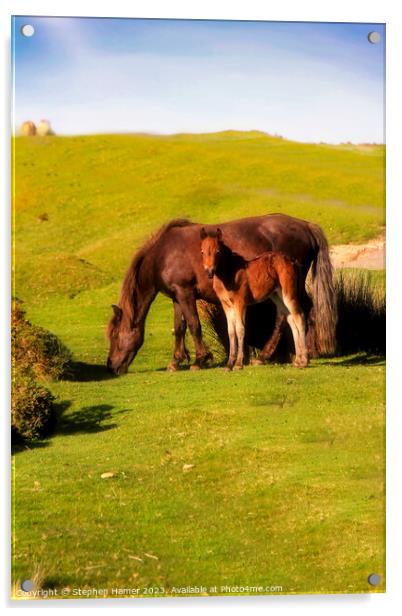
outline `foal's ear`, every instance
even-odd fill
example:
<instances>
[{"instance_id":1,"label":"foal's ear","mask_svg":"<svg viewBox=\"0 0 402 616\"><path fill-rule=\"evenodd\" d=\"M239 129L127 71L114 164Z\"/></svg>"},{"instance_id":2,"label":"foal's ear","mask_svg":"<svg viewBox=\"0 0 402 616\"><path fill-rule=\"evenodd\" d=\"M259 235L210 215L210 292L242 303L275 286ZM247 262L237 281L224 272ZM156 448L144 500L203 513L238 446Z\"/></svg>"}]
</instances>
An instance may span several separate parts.
<instances>
[{"instance_id":1,"label":"foal's ear","mask_svg":"<svg viewBox=\"0 0 402 616\"><path fill-rule=\"evenodd\" d=\"M202 240L203 240L207 237L207 233L204 227L203 227L200 232L201 241Z\"/></svg>"},{"instance_id":2,"label":"foal's ear","mask_svg":"<svg viewBox=\"0 0 402 616\"><path fill-rule=\"evenodd\" d=\"M122 316L122 311L120 307L116 305L113 304L112 307L115 317L120 320Z\"/></svg>"},{"instance_id":3,"label":"foal's ear","mask_svg":"<svg viewBox=\"0 0 402 616\"><path fill-rule=\"evenodd\" d=\"M222 241L222 232L220 228L217 228L216 235L216 236L218 240L218 241Z\"/></svg>"}]
</instances>

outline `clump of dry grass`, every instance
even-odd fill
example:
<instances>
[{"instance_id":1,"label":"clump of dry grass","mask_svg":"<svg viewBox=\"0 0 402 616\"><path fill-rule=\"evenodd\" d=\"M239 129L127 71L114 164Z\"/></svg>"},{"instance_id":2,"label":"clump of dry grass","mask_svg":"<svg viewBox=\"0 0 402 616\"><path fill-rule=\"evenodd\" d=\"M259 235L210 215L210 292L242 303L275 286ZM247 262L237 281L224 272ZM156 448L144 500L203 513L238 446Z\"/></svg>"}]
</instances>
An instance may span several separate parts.
<instances>
[{"instance_id":1,"label":"clump of dry grass","mask_svg":"<svg viewBox=\"0 0 402 616\"><path fill-rule=\"evenodd\" d=\"M371 354L385 355L385 339L386 305L385 288L382 280L379 280L375 273L365 270L340 270L336 272L335 282L338 311L337 337L338 353L342 355L357 352L364 352Z\"/></svg>"},{"instance_id":2,"label":"clump of dry grass","mask_svg":"<svg viewBox=\"0 0 402 616\"><path fill-rule=\"evenodd\" d=\"M22 583L23 581L19 579L14 581L11 588L11 599L16 600L25 600L42 599L44 598L39 591L43 589L45 578L44 570L42 566L36 563L33 568L33 572L30 579L33 585L32 591L25 592L22 588Z\"/></svg>"}]
</instances>

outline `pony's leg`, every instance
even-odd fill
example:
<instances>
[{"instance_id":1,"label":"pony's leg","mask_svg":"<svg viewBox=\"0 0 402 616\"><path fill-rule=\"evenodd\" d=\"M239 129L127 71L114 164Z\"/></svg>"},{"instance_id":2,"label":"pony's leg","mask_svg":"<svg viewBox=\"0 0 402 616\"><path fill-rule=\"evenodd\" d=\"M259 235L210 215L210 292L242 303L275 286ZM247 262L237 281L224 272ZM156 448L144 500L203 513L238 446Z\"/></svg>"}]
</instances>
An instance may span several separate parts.
<instances>
[{"instance_id":1,"label":"pony's leg","mask_svg":"<svg viewBox=\"0 0 402 616\"><path fill-rule=\"evenodd\" d=\"M261 365L265 364L268 359L272 356L276 349L282 336L282 335L286 321L286 315L277 309L275 322L274 329L271 336L264 346L257 358L250 362L254 365Z\"/></svg>"},{"instance_id":2,"label":"pony's leg","mask_svg":"<svg viewBox=\"0 0 402 616\"><path fill-rule=\"evenodd\" d=\"M243 369L244 357L244 347L245 325L245 319L246 307L243 303L235 305L235 326L238 349L237 350L237 359L234 368L238 370Z\"/></svg>"},{"instance_id":3,"label":"pony's leg","mask_svg":"<svg viewBox=\"0 0 402 616\"><path fill-rule=\"evenodd\" d=\"M229 356L225 371L231 371L235 362L236 358L237 347L236 330L236 317L234 307L223 304L224 309L227 321L229 342L230 344Z\"/></svg>"},{"instance_id":4,"label":"pony's leg","mask_svg":"<svg viewBox=\"0 0 402 616\"><path fill-rule=\"evenodd\" d=\"M213 357L205 345L202 339L202 331L197 309L195 297L193 289L188 289L178 288L176 291L176 300L179 305L183 315L186 321L194 341L196 356L195 362L191 367L192 370L199 370L205 362Z\"/></svg>"},{"instance_id":5,"label":"pony's leg","mask_svg":"<svg viewBox=\"0 0 402 616\"><path fill-rule=\"evenodd\" d=\"M179 304L175 301L173 301L174 313L174 327L175 345L173 357L167 369L171 371L176 371L178 368L181 362L185 360L190 361L190 355L185 344L185 335L187 327L187 323L184 317Z\"/></svg>"}]
</instances>

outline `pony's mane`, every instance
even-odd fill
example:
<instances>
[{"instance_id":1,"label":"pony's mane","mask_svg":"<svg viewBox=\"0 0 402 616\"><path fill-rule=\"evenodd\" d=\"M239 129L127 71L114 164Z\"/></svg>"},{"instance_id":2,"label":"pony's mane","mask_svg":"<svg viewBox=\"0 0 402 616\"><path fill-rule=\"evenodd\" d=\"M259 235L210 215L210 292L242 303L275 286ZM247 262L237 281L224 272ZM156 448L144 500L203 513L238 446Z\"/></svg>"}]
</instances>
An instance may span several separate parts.
<instances>
[{"instance_id":1,"label":"pony's mane","mask_svg":"<svg viewBox=\"0 0 402 616\"><path fill-rule=\"evenodd\" d=\"M119 302L119 306L122 310L125 316L132 322L134 319L134 313L136 301L136 290L139 271L144 258L151 248L152 249L162 237L166 233L171 229L175 227L184 227L196 224L189 220L182 218L178 218L170 221L164 225L152 236L147 240L135 254L124 278L121 290Z\"/></svg>"}]
</instances>

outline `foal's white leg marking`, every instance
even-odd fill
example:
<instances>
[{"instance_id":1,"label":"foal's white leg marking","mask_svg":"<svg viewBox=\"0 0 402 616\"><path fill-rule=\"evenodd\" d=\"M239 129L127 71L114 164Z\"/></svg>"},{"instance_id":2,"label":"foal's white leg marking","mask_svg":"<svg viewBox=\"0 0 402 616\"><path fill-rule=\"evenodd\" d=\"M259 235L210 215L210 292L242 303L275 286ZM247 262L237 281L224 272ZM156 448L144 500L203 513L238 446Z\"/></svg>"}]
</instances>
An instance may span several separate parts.
<instances>
[{"instance_id":1,"label":"foal's white leg marking","mask_svg":"<svg viewBox=\"0 0 402 616\"><path fill-rule=\"evenodd\" d=\"M306 329L305 318L304 314L301 312L294 315L295 324L299 332L299 339L300 353L301 361L302 365L308 365L308 354L306 342Z\"/></svg>"},{"instance_id":2,"label":"foal's white leg marking","mask_svg":"<svg viewBox=\"0 0 402 616\"><path fill-rule=\"evenodd\" d=\"M224 311L226 316L228 329L228 333L230 345L229 358L228 365L232 366L234 364L236 355L237 348L236 329L235 314L234 307L223 304Z\"/></svg>"},{"instance_id":3,"label":"foal's white leg marking","mask_svg":"<svg viewBox=\"0 0 402 616\"><path fill-rule=\"evenodd\" d=\"M244 326L245 318L245 310L241 311L240 307L235 307L235 322L237 341L238 345L237 358L236 365L242 368L244 360L244 347L245 325Z\"/></svg>"},{"instance_id":4,"label":"foal's white leg marking","mask_svg":"<svg viewBox=\"0 0 402 616\"><path fill-rule=\"evenodd\" d=\"M299 331L294 318L292 314L288 314L287 319L288 322L292 330L293 338L294 338L296 355L295 361L297 364L300 359L300 353L301 349L300 344L300 340Z\"/></svg>"},{"instance_id":5,"label":"foal's white leg marking","mask_svg":"<svg viewBox=\"0 0 402 616\"><path fill-rule=\"evenodd\" d=\"M307 365L308 361L308 356L306 344L306 334L305 317L298 304L284 296L283 300L290 313L288 321L291 326L289 319L292 318L297 337L296 363L303 366Z\"/></svg>"},{"instance_id":6,"label":"foal's white leg marking","mask_svg":"<svg viewBox=\"0 0 402 616\"><path fill-rule=\"evenodd\" d=\"M283 297L281 290L277 289L270 297L274 302L277 306L278 310L285 314L289 325L291 328L295 346L296 360L297 362L301 353L299 330L294 319L294 311L291 302L287 301L287 298Z\"/></svg>"}]
</instances>

